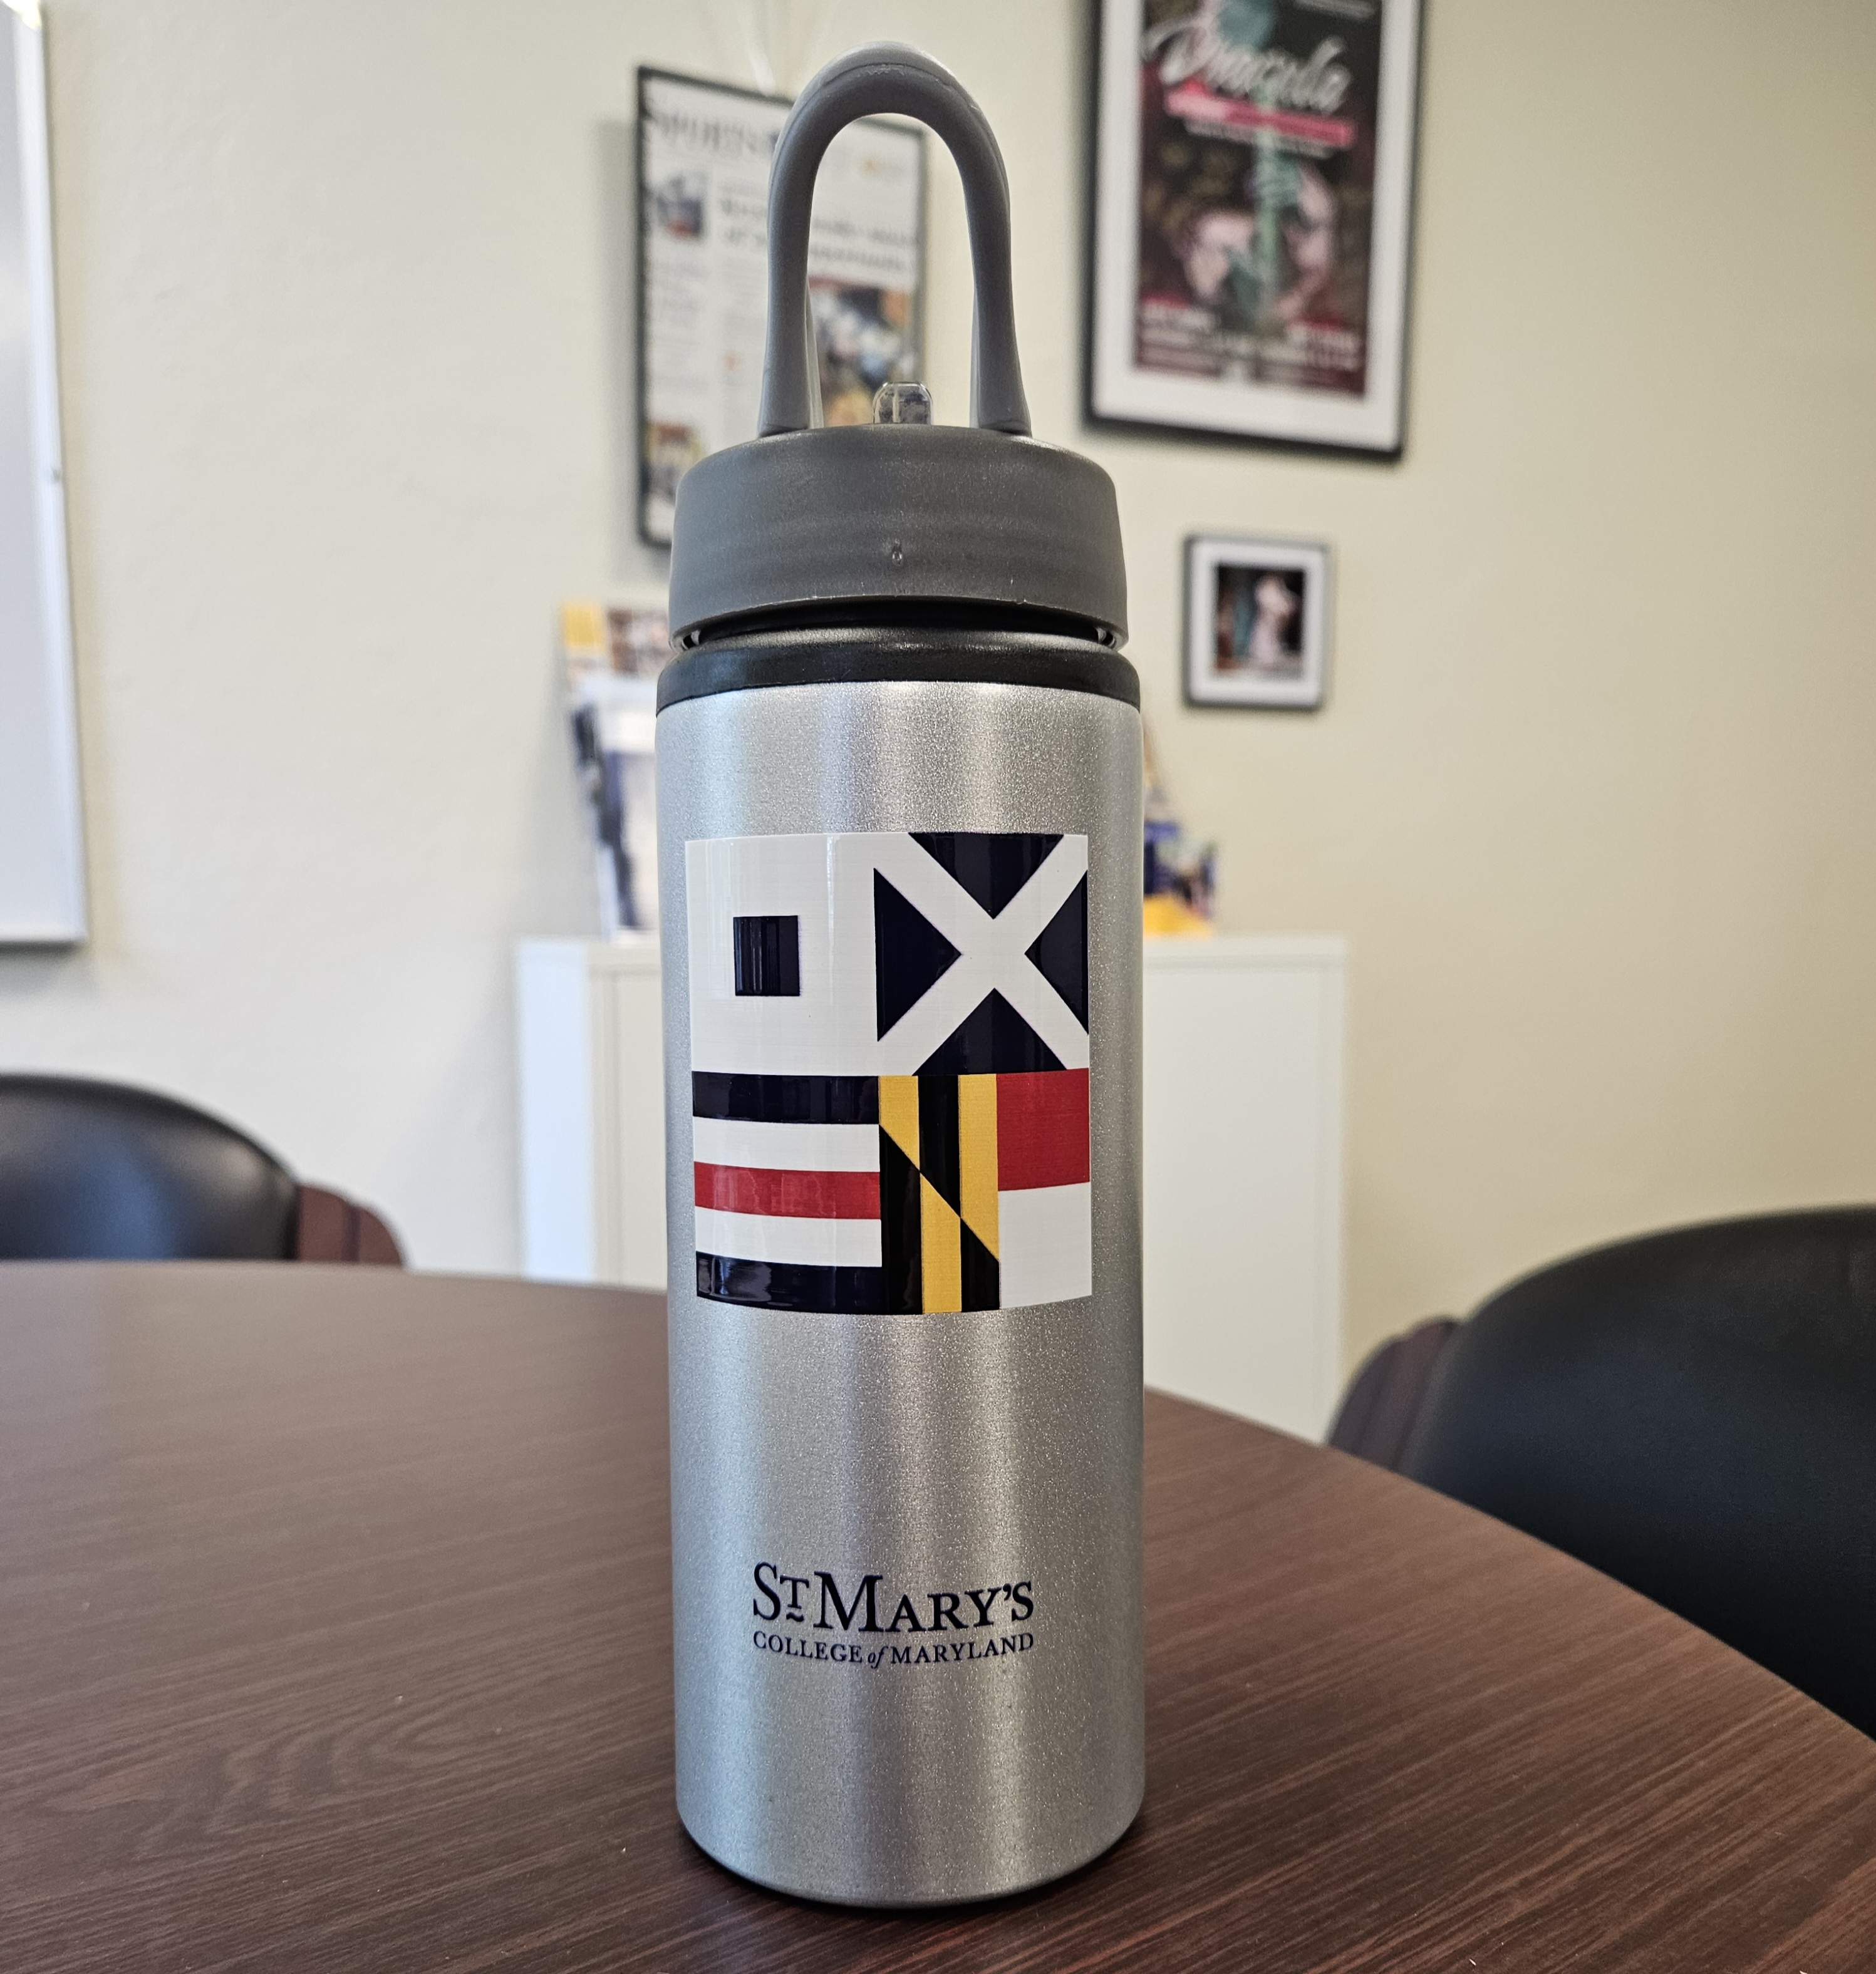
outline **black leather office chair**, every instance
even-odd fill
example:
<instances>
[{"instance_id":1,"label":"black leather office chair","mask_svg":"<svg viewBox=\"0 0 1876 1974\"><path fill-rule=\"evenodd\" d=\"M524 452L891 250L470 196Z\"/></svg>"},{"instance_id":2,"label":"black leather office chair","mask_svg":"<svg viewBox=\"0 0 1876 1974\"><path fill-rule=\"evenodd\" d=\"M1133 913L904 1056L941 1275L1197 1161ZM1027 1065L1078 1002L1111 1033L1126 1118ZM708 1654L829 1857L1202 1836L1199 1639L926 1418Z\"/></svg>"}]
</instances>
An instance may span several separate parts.
<instances>
[{"instance_id":1,"label":"black leather office chair","mask_svg":"<svg viewBox=\"0 0 1876 1974\"><path fill-rule=\"evenodd\" d=\"M62 1076L0 1074L0 1260L220 1259L311 1260L402 1264L395 1238L378 1215L326 1189L303 1185L273 1154L231 1126L166 1095L111 1083Z\"/></svg>"},{"instance_id":2,"label":"black leather office chair","mask_svg":"<svg viewBox=\"0 0 1876 1974\"><path fill-rule=\"evenodd\" d=\"M1399 1357L1363 1367L1331 1436L1351 1451L1382 1452L1383 1464L1577 1556L1722 1638L1871 1734L1876 1734L1876 1208L1858 1207L1783 1214L1678 1229L1595 1250L1544 1268L1497 1294L1468 1321L1423 1347L1431 1361L1402 1370ZM1390 1460L1373 1386L1365 1410L1353 1402L1371 1369L1384 1385L1391 1362L1396 1389L1420 1371L1417 1411Z\"/></svg>"}]
</instances>

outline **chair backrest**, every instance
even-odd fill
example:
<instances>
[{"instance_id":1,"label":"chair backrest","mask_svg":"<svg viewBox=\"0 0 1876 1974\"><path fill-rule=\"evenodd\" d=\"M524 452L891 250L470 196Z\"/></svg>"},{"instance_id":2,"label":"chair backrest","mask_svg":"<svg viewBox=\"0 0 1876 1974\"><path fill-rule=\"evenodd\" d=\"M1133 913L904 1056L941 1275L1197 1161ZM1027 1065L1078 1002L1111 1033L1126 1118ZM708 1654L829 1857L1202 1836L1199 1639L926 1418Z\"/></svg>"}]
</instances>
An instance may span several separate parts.
<instances>
[{"instance_id":1,"label":"chair backrest","mask_svg":"<svg viewBox=\"0 0 1876 1974\"><path fill-rule=\"evenodd\" d=\"M166 1095L113 1084L61 1076L0 1074L0 1259L291 1259L296 1252L297 1190L293 1174L267 1150L228 1124Z\"/></svg>"},{"instance_id":2,"label":"chair backrest","mask_svg":"<svg viewBox=\"0 0 1876 1974\"><path fill-rule=\"evenodd\" d=\"M1679 1229L1596 1250L1543 1269L1497 1294L1453 1335L1441 1353L1399 1471L1579 1556L1715 1635L1871 1733L1876 1734L1876 1208L1858 1207L1766 1216Z\"/></svg>"},{"instance_id":3,"label":"chair backrest","mask_svg":"<svg viewBox=\"0 0 1876 1974\"><path fill-rule=\"evenodd\" d=\"M382 1217L369 1208L328 1189L303 1183L297 1188L297 1225L294 1258L301 1262L404 1267L404 1257L395 1234Z\"/></svg>"},{"instance_id":4,"label":"chair backrest","mask_svg":"<svg viewBox=\"0 0 1876 1974\"><path fill-rule=\"evenodd\" d=\"M1344 1395L1327 1437L1328 1445L1392 1471L1398 1471L1412 1437L1432 1374L1448 1341L1459 1326L1456 1318L1432 1318L1379 1346L1357 1369Z\"/></svg>"}]
</instances>

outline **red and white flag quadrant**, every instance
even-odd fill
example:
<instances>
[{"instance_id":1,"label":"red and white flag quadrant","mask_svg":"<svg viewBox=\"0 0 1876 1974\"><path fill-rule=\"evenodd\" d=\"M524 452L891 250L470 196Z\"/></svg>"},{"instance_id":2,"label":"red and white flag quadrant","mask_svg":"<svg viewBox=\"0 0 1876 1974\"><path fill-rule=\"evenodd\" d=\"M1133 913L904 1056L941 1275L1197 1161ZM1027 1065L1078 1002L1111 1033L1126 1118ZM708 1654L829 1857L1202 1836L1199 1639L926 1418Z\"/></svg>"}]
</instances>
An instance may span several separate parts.
<instances>
[{"instance_id":1,"label":"red and white flag quadrant","mask_svg":"<svg viewBox=\"0 0 1876 1974\"><path fill-rule=\"evenodd\" d=\"M875 1126L861 1124L774 1122L723 1117L695 1116L693 1121L697 1247L710 1253L741 1256L756 1261L821 1267L878 1267L881 1262L878 1133Z\"/></svg>"},{"instance_id":2,"label":"red and white flag quadrant","mask_svg":"<svg viewBox=\"0 0 1876 1974\"><path fill-rule=\"evenodd\" d=\"M687 844L697 1290L710 1298L779 1309L877 1313L1005 1309L1072 1300L1092 1292L1087 838L1039 833L869 833L714 839Z\"/></svg>"},{"instance_id":3,"label":"red and white flag quadrant","mask_svg":"<svg viewBox=\"0 0 1876 1974\"><path fill-rule=\"evenodd\" d=\"M1084 1296L1091 1294L1092 1241L1087 1073L1084 1071L997 1077L994 1143L986 1149L997 1174L996 1232L1002 1307L1015 1307ZM986 1156L961 1143L967 1159Z\"/></svg>"}]
</instances>

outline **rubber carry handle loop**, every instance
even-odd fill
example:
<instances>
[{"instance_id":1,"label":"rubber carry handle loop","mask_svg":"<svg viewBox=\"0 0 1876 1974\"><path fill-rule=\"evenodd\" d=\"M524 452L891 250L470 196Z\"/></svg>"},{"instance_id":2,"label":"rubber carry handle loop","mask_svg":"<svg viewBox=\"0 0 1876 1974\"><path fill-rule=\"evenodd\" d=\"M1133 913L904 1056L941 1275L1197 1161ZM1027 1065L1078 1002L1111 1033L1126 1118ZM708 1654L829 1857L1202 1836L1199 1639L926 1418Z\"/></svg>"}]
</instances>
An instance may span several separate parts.
<instances>
[{"instance_id":1,"label":"rubber carry handle loop","mask_svg":"<svg viewBox=\"0 0 1876 1974\"><path fill-rule=\"evenodd\" d=\"M805 430L816 421L807 312L807 261L813 185L828 144L847 124L864 116L895 113L923 122L946 143L963 182L972 250L974 287L972 419L979 427L1025 435L1031 432L1015 331L1008 183L999 149L988 121L972 97L943 65L906 44L881 41L857 48L826 64L802 90L779 135L773 161L768 212L769 280L767 339L759 425L761 436Z\"/></svg>"}]
</instances>

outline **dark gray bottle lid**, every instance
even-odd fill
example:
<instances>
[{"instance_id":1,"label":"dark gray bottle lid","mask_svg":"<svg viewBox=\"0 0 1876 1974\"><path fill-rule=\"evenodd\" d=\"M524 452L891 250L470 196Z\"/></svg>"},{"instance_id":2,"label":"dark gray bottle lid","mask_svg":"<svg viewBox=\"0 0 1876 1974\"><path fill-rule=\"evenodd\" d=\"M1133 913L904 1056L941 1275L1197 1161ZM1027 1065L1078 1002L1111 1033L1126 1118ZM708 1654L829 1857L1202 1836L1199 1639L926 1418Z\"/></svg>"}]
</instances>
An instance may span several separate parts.
<instances>
[{"instance_id":1,"label":"dark gray bottle lid","mask_svg":"<svg viewBox=\"0 0 1876 1974\"><path fill-rule=\"evenodd\" d=\"M1126 636L1126 575L1113 484L1091 460L1032 438L1015 337L1007 181L996 141L979 107L946 70L913 48L888 43L854 49L823 68L799 97L777 143L769 196L768 339L759 438L706 457L681 481L674 523L670 596L671 636L680 642L733 620L776 611L931 602L1078 619L1105 642ZM822 428L805 293L808 228L814 179L829 141L851 120L875 113L901 113L927 123L951 149L963 183L975 277L972 425L897 422Z\"/></svg>"}]
</instances>

